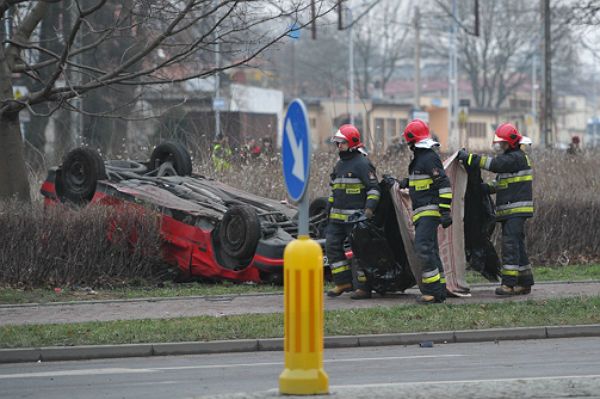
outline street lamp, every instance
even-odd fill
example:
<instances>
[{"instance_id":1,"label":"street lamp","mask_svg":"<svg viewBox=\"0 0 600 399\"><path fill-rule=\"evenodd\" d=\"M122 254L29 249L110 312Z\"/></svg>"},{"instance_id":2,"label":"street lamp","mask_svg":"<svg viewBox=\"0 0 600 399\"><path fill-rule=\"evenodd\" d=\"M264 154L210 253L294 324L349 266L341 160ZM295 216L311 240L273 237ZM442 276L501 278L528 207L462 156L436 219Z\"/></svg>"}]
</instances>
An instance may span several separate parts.
<instances>
[{"instance_id":1,"label":"street lamp","mask_svg":"<svg viewBox=\"0 0 600 399\"><path fill-rule=\"evenodd\" d=\"M348 6L347 8L349 28L348 30L349 34L348 38L349 44L349 66L348 71L349 91L348 95L349 99L349 106L350 124L354 124L354 67L353 30L353 17L351 8Z\"/></svg>"}]
</instances>

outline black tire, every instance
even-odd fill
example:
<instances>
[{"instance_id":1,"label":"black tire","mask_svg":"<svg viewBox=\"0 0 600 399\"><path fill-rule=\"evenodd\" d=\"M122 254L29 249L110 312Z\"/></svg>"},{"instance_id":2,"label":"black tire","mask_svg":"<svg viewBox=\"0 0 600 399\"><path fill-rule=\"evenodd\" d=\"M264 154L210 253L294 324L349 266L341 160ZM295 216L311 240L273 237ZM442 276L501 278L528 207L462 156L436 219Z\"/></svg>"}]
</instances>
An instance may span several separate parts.
<instances>
[{"instance_id":1,"label":"black tire","mask_svg":"<svg viewBox=\"0 0 600 399\"><path fill-rule=\"evenodd\" d=\"M230 207L224 216L219 227L218 235L221 246L224 252L233 258L241 260L251 258L255 253L261 234L260 222L254 208L247 205L235 205Z\"/></svg>"},{"instance_id":2,"label":"black tire","mask_svg":"<svg viewBox=\"0 0 600 399\"><path fill-rule=\"evenodd\" d=\"M318 215L322 214L322 218L317 218L320 220L313 223L314 227L316 230L316 238L325 238L325 230L328 223L327 215L324 214L328 206L328 197L318 197L311 202L309 206L309 218L312 218Z\"/></svg>"},{"instance_id":3,"label":"black tire","mask_svg":"<svg viewBox=\"0 0 600 399\"><path fill-rule=\"evenodd\" d=\"M150 170L157 169L164 163L170 162L179 176L188 176L192 174L192 163L190 155L186 148L181 144L177 142L169 142L160 143L154 150L151 155L150 162Z\"/></svg>"},{"instance_id":4,"label":"black tire","mask_svg":"<svg viewBox=\"0 0 600 399\"><path fill-rule=\"evenodd\" d=\"M104 162L97 152L89 148L80 147L69 152L65 157L62 164L60 180L61 180L59 196L63 201L70 202L80 205L84 204L90 201L95 194L97 181L106 178L106 174Z\"/></svg>"}]
</instances>

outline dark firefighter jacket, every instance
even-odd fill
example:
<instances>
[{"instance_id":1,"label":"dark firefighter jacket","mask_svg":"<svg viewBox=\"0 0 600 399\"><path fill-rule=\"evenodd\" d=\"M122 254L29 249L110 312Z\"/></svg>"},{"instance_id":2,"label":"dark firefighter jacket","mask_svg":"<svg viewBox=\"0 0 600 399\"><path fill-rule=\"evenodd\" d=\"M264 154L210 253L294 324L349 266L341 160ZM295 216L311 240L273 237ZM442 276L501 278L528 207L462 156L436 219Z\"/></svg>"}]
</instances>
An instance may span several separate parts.
<instances>
[{"instance_id":1,"label":"dark firefighter jacket","mask_svg":"<svg viewBox=\"0 0 600 399\"><path fill-rule=\"evenodd\" d=\"M513 217L532 217L534 211L532 191L532 184L533 178L531 162L528 156L519 148L508 150L501 155L494 157L482 156L471 154L467 160L467 165L477 165L481 168L497 173L496 179L490 185L490 192L496 193L496 210L497 220L504 220Z\"/></svg>"},{"instance_id":2,"label":"dark firefighter jacket","mask_svg":"<svg viewBox=\"0 0 600 399\"><path fill-rule=\"evenodd\" d=\"M371 163L366 156L357 151L340 152L340 159L336 164L333 172L330 176L330 184L332 188L332 193L329 198L330 211L329 217L331 221L347 222L349 216L358 212L363 212L365 208L376 209L380 196L379 186L377 180L375 167Z\"/></svg>"},{"instance_id":3,"label":"dark firefighter jacket","mask_svg":"<svg viewBox=\"0 0 600 399\"><path fill-rule=\"evenodd\" d=\"M433 149L415 148L414 157L409 166L409 192L413 209L413 222L424 216L435 216L440 217L442 212L450 212L452 197L452 193L449 179L446 175L441 161L437 153Z\"/></svg>"}]
</instances>

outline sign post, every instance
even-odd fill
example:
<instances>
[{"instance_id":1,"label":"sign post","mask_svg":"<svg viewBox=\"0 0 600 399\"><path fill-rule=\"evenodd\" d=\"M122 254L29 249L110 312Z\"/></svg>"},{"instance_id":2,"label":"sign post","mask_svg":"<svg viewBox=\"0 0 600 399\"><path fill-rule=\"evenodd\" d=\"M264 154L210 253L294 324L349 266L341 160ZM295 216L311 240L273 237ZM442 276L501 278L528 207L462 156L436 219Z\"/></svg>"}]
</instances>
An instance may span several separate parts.
<instances>
[{"instance_id":1,"label":"sign post","mask_svg":"<svg viewBox=\"0 0 600 399\"><path fill-rule=\"evenodd\" d=\"M324 394L328 392L328 377L323 368L323 255L321 246L309 237L308 222L308 199L306 195L310 172L310 133L306 109L302 101L297 99L290 103L283 125L282 157L283 173L287 191L291 200L299 204L298 227L298 238L287 245L284 252L284 335L285 367L279 378L280 394L304 395Z\"/></svg>"}]
</instances>

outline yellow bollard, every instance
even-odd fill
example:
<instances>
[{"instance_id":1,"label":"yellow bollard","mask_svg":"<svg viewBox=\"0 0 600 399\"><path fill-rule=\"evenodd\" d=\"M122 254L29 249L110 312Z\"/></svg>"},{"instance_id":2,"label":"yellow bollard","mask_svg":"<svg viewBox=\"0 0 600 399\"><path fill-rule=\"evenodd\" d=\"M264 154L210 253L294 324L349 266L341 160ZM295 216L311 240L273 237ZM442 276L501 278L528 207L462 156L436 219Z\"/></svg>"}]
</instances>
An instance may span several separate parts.
<instances>
[{"instance_id":1,"label":"yellow bollard","mask_svg":"<svg viewBox=\"0 0 600 399\"><path fill-rule=\"evenodd\" d=\"M308 237L303 235L288 244L284 250L284 334L285 368L279 378L280 393L285 394L303 395L322 394L328 393L328 376L323 368L323 254L320 245Z\"/></svg>"}]
</instances>

